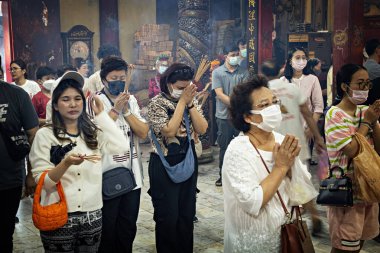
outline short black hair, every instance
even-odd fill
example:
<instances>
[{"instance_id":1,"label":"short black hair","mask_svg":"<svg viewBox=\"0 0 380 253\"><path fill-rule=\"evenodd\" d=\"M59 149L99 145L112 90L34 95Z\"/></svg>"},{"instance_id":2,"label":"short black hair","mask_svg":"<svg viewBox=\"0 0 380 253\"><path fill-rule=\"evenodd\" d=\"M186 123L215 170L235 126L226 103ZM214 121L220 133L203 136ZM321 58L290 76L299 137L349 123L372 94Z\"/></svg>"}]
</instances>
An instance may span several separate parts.
<instances>
[{"instance_id":1,"label":"short black hair","mask_svg":"<svg viewBox=\"0 0 380 253\"><path fill-rule=\"evenodd\" d=\"M110 56L114 56L121 57L121 53L118 48L114 46L109 44L105 44L105 45L100 46L97 53L97 57L99 60Z\"/></svg>"},{"instance_id":2,"label":"short black hair","mask_svg":"<svg viewBox=\"0 0 380 253\"><path fill-rule=\"evenodd\" d=\"M84 58L79 57L74 59L75 67L78 69L80 69L81 66L87 64L86 60L82 59Z\"/></svg>"},{"instance_id":3,"label":"short black hair","mask_svg":"<svg viewBox=\"0 0 380 253\"><path fill-rule=\"evenodd\" d=\"M267 60L262 63L261 67L261 71L266 77L270 78L274 77L278 77L280 69L280 67L275 61L271 59L272 60Z\"/></svg>"},{"instance_id":4,"label":"short black hair","mask_svg":"<svg viewBox=\"0 0 380 253\"><path fill-rule=\"evenodd\" d=\"M117 70L125 70L127 73L128 69L128 64L126 61L119 57L113 56L109 56L105 58L104 58L101 64L101 69L100 74L101 80L106 80L106 76L111 72Z\"/></svg>"},{"instance_id":5,"label":"short black hair","mask_svg":"<svg viewBox=\"0 0 380 253\"><path fill-rule=\"evenodd\" d=\"M192 68L185 64L181 63L174 63L168 67L165 72L161 75L160 80L160 84L161 92L166 93L164 94L170 95L170 92L168 88L168 83L174 84L178 81L188 81L193 79L194 75L194 71Z\"/></svg>"},{"instance_id":6,"label":"short black hair","mask_svg":"<svg viewBox=\"0 0 380 253\"><path fill-rule=\"evenodd\" d=\"M59 66L57 70L57 76L58 78L62 76L65 72L70 71L77 71L75 67L69 64L65 64L60 66Z\"/></svg>"},{"instance_id":7,"label":"short black hair","mask_svg":"<svg viewBox=\"0 0 380 253\"><path fill-rule=\"evenodd\" d=\"M377 39L370 39L372 40L368 40L365 45L365 51L367 52L368 56L370 56L374 54L376 50L380 45L380 41Z\"/></svg>"},{"instance_id":8,"label":"short black hair","mask_svg":"<svg viewBox=\"0 0 380 253\"><path fill-rule=\"evenodd\" d=\"M239 39L236 44L237 44L238 48L239 46L240 45L246 45L247 43L246 39L244 38L246 37L243 37Z\"/></svg>"},{"instance_id":9,"label":"short black hair","mask_svg":"<svg viewBox=\"0 0 380 253\"><path fill-rule=\"evenodd\" d=\"M235 44L230 44L223 47L223 54L226 55L231 52L239 52L239 47Z\"/></svg>"},{"instance_id":10,"label":"short black hair","mask_svg":"<svg viewBox=\"0 0 380 253\"><path fill-rule=\"evenodd\" d=\"M308 69L306 70L312 74L317 76L314 71L314 67L320 63L321 63L321 60L317 58L312 58L308 60L307 63L306 67L304 68Z\"/></svg>"},{"instance_id":11,"label":"short black hair","mask_svg":"<svg viewBox=\"0 0 380 253\"><path fill-rule=\"evenodd\" d=\"M232 123L237 130L245 132L249 131L250 127L250 123L245 122L244 116L249 115L254 103L251 98L252 92L261 88L264 87L268 88L268 80L262 75L254 75L249 81L239 84L234 87L232 94L230 97L230 104L229 111Z\"/></svg>"},{"instance_id":12,"label":"short black hair","mask_svg":"<svg viewBox=\"0 0 380 253\"><path fill-rule=\"evenodd\" d=\"M43 78L44 76L55 75L55 71L51 68L47 66L42 66L38 67L38 68L36 72L36 79L39 80Z\"/></svg>"}]
</instances>

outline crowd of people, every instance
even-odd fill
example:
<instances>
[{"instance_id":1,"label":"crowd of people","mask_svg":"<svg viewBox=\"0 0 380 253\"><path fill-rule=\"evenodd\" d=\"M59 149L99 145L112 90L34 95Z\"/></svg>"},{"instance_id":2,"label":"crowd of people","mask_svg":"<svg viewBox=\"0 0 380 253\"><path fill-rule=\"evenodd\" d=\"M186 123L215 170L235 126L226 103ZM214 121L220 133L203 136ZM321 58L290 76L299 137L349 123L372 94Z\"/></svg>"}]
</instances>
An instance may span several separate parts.
<instances>
[{"instance_id":1,"label":"crowd of people","mask_svg":"<svg viewBox=\"0 0 380 253\"><path fill-rule=\"evenodd\" d=\"M118 48L107 45L99 47L100 70L88 77L88 63L82 59L75 59L75 66L63 65L56 71L48 66L39 67L36 72L36 82L27 79L26 63L19 58L10 63L13 83L0 82L0 152L3 165L0 171L0 197L8 200L6 206L0 209L0 248L2 252L12 252L16 215L24 184L27 195L32 194L36 182L42 185L40 204L46 207L60 201L57 185L59 181L64 190L68 216L65 224L51 230L39 230L45 252L132 252L137 226L143 177L142 153L140 144L149 134L152 141L148 168L149 190L154 210L156 248L159 253L193 252L193 235L196 204L199 146L199 135L206 134L208 123L203 112L197 85L193 83L194 69L182 63L170 63L168 55L160 55L156 62L156 73L149 83L149 102L146 115L142 116L137 99L129 91L133 66L124 61ZM355 178L353 160L359 151L359 144L353 136L359 134L365 136L376 152L380 155L380 91L380 42L376 39L368 41L365 50L370 58L362 65L347 63L336 72L336 99L331 103L331 83L322 89L318 77L322 69L322 62L317 59L309 59L306 51L299 47L291 49L283 66L269 59L260 65L260 74L249 77L248 73L246 40L242 39L236 43L224 47L222 65L212 68L211 89L215 94L217 133L217 143L219 147L219 177L215 183L216 187L223 187L225 224L224 228L224 252L281 252L281 228L288 218L284 208L290 210L294 205L301 206L312 215L312 235L321 233L322 224L314 202L315 188L309 192L310 197L300 199L299 185L312 185L311 178L317 173L309 167L318 163L310 158L327 151L330 164L341 168L346 176ZM359 252L365 241L379 236L379 204L364 202L355 195L353 207L328 207L329 233L333 252ZM123 179L127 174L132 175L131 188L124 191L123 182L112 185L113 181ZM121 170L120 178L109 180L108 174ZM324 128L317 127L322 117ZM114 194L115 190L123 190L122 194Z\"/></svg>"}]
</instances>

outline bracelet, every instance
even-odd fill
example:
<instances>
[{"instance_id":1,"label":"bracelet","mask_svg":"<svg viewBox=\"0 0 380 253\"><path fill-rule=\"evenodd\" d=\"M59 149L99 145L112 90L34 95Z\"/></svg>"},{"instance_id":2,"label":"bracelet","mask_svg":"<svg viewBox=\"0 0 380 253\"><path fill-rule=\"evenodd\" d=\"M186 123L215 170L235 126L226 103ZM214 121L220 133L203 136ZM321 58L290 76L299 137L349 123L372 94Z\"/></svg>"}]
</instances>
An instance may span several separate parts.
<instances>
[{"instance_id":1,"label":"bracelet","mask_svg":"<svg viewBox=\"0 0 380 253\"><path fill-rule=\"evenodd\" d=\"M125 117L127 117L131 115L132 114L130 110L127 111L127 112L122 115Z\"/></svg>"},{"instance_id":2,"label":"bracelet","mask_svg":"<svg viewBox=\"0 0 380 253\"><path fill-rule=\"evenodd\" d=\"M110 110L119 116L120 114L121 113L114 108L110 108L112 109Z\"/></svg>"},{"instance_id":3,"label":"bracelet","mask_svg":"<svg viewBox=\"0 0 380 253\"><path fill-rule=\"evenodd\" d=\"M370 123L366 122L360 122L364 125L368 127L367 128L371 131L373 131L372 125Z\"/></svg>"},{"instance_id":4,"label":"bracelet","mask_svg":"<svg viewBox=\"0 0 380 253\"><path fill-rule=\"evenodd\" d=\"M187 106L188 110L189 110L193 108L194 108L194 104L193 102L191 106Z\"/></svg>"}]
</instances>

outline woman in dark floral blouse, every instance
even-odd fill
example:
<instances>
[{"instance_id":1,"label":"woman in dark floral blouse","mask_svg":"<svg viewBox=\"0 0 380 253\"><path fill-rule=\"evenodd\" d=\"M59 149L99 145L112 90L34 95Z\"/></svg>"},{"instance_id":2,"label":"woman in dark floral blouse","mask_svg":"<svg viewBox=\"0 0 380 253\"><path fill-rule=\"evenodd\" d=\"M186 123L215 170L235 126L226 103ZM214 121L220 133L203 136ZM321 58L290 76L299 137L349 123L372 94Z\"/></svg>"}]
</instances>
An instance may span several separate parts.
<instances>
[{"instance_id":1,"label":"woman in dark floral blouse","mask_svg":"<svg viewBox=\"0 0 380 253\"><path fill-rule=\"evenodd\" d=\"M184 160L188 148L192 148L194 156L194 171L190 178L181 183L174 183L168 175L157 152L157 147L153 144L153 151L150 156L149 167L150 188L149 193L151 195L154 208L154 219L156 223L156 247L158 253L164 252L167 253L193 252L193 218L195 214L196 190L196 185L198 169L197 159L195 154L193 136L190 144L188 140L184 119L184 114L186 110L190 121L190 133L192 137L194 133L203 134L206 132L208 125L195 98L197 88L191 81L195 72L188 66L180 63L174 63L161 75L160 82L161 93L152 99L148 107L148 116L152 131L152 135L155 135L167 161L172 166L179 163Z\"/></svg>"}]
</instances>

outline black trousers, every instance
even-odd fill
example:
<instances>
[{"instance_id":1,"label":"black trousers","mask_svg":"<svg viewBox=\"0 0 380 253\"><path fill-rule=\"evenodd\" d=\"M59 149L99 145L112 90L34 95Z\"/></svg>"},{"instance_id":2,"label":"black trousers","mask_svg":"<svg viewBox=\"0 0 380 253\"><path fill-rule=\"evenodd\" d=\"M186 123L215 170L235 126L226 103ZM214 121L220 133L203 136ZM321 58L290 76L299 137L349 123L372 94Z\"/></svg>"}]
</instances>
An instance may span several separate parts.
<instances>
[{"instance_id":1,"label":"black trousers","mask_svg":"<svg viewBox=\"0 0 380 253\"><path fill-rule=\"evenodd\" d=\"M5 190L0 190L0 199L4 201L4 203L0 209L0 251L6 253L12 253L13 247L13 235L15 227L15 218L19 205L21 197L22 190L22 186L14 188Z\"/></svg>"},{"instance_id":2,"label":"black trousers","mask_svg":"<svg viewBox=\"0 0 380 253\"><path fill-rule=\"evenodd\" d=\"M223 163L224 158L226 150L229 144L234 137L238 136L239 132L239 131L234 128L229 120L225 119L216 118L217 126L218 126L217 139L218 144L220 148L219 159L219 172L221 177L221 174Z\"/></svg>"},{"instance_id":3,"label":"black trousers","mask_svg":"<svg viewBox=\"0 0 380 253\"><path fill-rule=\"evenodd\" d=\"M157 253L193 253L193 234L194 226L193 219L195 215L196 197L196 188L198 169L197 160L195 156L195 170L193 174L187 181L180 183L175 183L171 181L158 155L154 153L151 153L149 164L149 168L150 188L148 192L151 196L154 209L154 220L156 224L155 232ZM173 165L178 163L184 159L184 155L166 156L168 163Z\"/></svg>"},{"instance_id":4,"label":"black trousers","mask_svg":"<svg viewBox=\"0 0 380 253\"><path fill-rule=\"evenodd\" d=\"M110 252L115 253L113 252L127 253L132 252L133 244L137 230L137 226L136 224L138 216L140 201L141 189L137 189L116 198L109 200L104 200L102 211L103 217L101 242L99 248L99 252L109 253Z\"/></svg>"}]
</instances>

